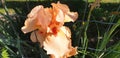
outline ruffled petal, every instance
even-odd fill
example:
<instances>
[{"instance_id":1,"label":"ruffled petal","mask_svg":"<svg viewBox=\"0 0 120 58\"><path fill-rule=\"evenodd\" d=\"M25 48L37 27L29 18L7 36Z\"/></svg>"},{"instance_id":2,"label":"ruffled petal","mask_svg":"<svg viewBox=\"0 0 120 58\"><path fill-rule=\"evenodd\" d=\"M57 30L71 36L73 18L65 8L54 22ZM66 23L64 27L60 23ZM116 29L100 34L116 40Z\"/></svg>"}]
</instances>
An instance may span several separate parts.
<instances>
[{"instance_id":1,"label":"ruffled petal","mask_svg":"<svg viewBox=\"0 0 120 58\"><path fill-rule=\"evenodd\" d=\"M22 27L22 31L25 33L31 32L32 31L38 29L41 31L45 31L43 32L46 33L48 25L50 24L52 16L51 17L51 13L50 10L52 9L45 8L44 10L43 6L39 5L40 6L37 6L34 8L32 10L28 15L28 19L25 21L25 25L26 26Z\"/></svg>"},{"instance_id":2,"label":"ruffled petal","mask_svg":"<svg viewBox=\"0 0 120 58\"><path fill-rule=\"evenodd\" d=\"M64 14L62 10L54 8L53 10L53 14L52 17L53 15L51 22L49 26L53 33L56 34L57 32L60 28L61 27L64 25Z\"/></svg>"},{"instance_id":3,"label":"ruffled petal","mask_svg":"<svg viewBox=\"0 0 120 58\"><path fill-rule=\"evenodd\" d=\"M47 28L51 21L52 17L51 12L50 13L51 9L46 8L44 9L45 8L41 9L38 13L37 19L38 19L37 25L41 25L41 29L39 30L46 32L47 30Z\"/></svg>"},{"instance_id":4,"label":"ruffled petal","mask_svg":"<svg viewBox=\"0 0 120 58\"><path fill-rule=\"evenodd\" d=\"M31 31L35 30L41 26L39 25L35 24L39 21L36 19L38 15L38 12L44 7L41 5L39 6L34 7L28 15L28 18L26 19L24 25L26 25L22 27L21 30L25 33L31 32Z\"/></svg>"},{"instance_id":5,"label":"ruffled petal","mask_svg":"<svg viewBox=\"0 0 120 58\"><path fill-rule=\"evenodd\" d=\"M65 15L65 19L64 22L72 22L76 21L76 20L78 17L78 13L76 12L69 12Z\"/></svg>"},{"instance_id":6,"label":"ruffled petal","mask_svg":"<svg viewBox=\"0 0 120 58\"><path fill-rule=\"evenodd\" d=\"M59 2L57 3L53 3L51 4L53 7L54 8L60 9L65 13L69 11L70 11L68 6L64 4L62 4Z\"/></svg>"},{"instance_id":7,"label":"ruffled petal","mask_svg":"<svg viewBox=\"0 0 120 58\"><path fill-rule=\"evenodd\" d=\"M76 12L70 12L69 7L67 5L63 4L62 5L59 1L57 4L53 3L52 4L53 8L60 9L64 12L64 16L65 16L64 22L71 22L69 21L74 22L78 17L78 13Z\"/></svg>"},{"instance_id":8,"label":"ruffled petal","mask_svg":"<svg viewBox=\"0 0 120 58\"><path fill-rule=\"evenodd\" d=\"M38 17L38 13L42 8L43 10L43 6L41 5L37 5L39 6L34 7L28 15L28 18L31 18L36 19L37 15Z\"/></svg>"},{"instance_id":9,"label":"ruffled petal","mask_svg":"<svg viewBox=\"0 0 120 58\"><path fill-rule=\"evenodd\" d=\"M62 23L64 23L64 15L63 11L59 9L58 13L56 17L56 21Z\"/></svg>"},{"instance_id":10,"label":"ruffled petal","mask_svg":"<svg viewBox=\"0 0 120 58\"><path fill-rule=\"evenodd\" d=\"M40 28L40 25L36 25L37 21L38 20L36 20L29 18L28 19L27 18L25 22L25 26L24 26L20 29L25 33L27 33L37 29L38 28Z\"/></svg>"},{"instance_id":11,"label":"ruffled petal","mask_svg":"<svg viewBox=\"0 0 120 58\"><path fill-rule=\"evenodd\" d=\"M62 26L61 29L68 38L71 38L71 32L69 28L65 26Z\"/></svg>"},{"instance_id":12,"label":"ruffled petal","mask_svg":"<svg viewBox=\"0 0 120 58\"><path fill-rule=\"evenodd\" d=\"M68 57L75 56L77 53L78 55L77 51L77 47L73 48L72 46L69 51L66 53L65 57Z\"/></svg>"},{"instance_id":13,"label":"ruffled petal","mask_svg":"<svg viewBox=\"0 0 120 58\"><path fill-rule=\"evenodd\" d=\"M51 57L60 58L65 58L71 56L71 55L70 51L71 52L77 52L71 45L71 39L66 36L67 32L66 35L62 30L58 30L60 31L57 33L57 35L52 34L48 34L43 44L44 45L44 49L48 52L46 53L52 55ZM75 55L77 53L73 53L72 55ZM66 29L66 31L67 31L67 30Z\"/></svg>"}]
</instances>

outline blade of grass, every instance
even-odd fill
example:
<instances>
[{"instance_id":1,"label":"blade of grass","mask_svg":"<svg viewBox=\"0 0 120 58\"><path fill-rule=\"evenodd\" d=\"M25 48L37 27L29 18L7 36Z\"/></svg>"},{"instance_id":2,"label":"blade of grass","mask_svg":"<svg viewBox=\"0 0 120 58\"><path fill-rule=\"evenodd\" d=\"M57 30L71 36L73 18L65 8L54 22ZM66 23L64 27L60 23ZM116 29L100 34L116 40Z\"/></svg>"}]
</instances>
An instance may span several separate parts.
<instances>
[{"instance_id":1,"label":"blade of grass","mask_svg":"<svg viewBox=\"0 0 120 58\"><path fill-rule=\"evenodd\" d=\"M109 51L102 57L105 58L119 58L120 54L120 42L117 43L117 44L113 46L108 49Z\"/></svg>"},{"instance_id":2,"label":"blade of grass","mask_svg":"<svg viewBox=\"0 0 120 58\"><path fill-rule=\"evenodd\" d=\"M87 32L89 24L92 11L96 6L96 2L98 1L95 1L91 7L89 12L88 15L87 20L84 25L85 26L84 35L83 44L83 48L86 49L82 51L84 51L82 58L85 58L85 56L87 49L88 45L88 41ZM88 0L87 1L88 3Z\"/></svg>"},{"instance_id":3,"label":"blade of grass","mask_svg":"<svg viewBox=\"0 0 120 58\"><path fill-rule=\"evenodd\" d=\"M117 23L113 25L109 31L105 33L102 41L100 46L99 47L100 50L104 50L107 44L111 38L111 36L118 26L120 26L120 18Z\"/></svg>"},{"instance_id":4,"label":"blade of grass","mask_svg":"<svg viewBox=\"0 0 120 58\"><path fill-rule=\"evenodd\" d=\"M97 23L95 23L97 27L98 32L97 30L97 36L98 37L97 40L98 38L97 43L96 49L98 49L100 41L100 37L99 39L100 35L100 33L99 28ZM95 55L97 52L99 51L95 51ZM98 56L93 57L96 58L98 58Z\"/></svg>"}]
</instances>

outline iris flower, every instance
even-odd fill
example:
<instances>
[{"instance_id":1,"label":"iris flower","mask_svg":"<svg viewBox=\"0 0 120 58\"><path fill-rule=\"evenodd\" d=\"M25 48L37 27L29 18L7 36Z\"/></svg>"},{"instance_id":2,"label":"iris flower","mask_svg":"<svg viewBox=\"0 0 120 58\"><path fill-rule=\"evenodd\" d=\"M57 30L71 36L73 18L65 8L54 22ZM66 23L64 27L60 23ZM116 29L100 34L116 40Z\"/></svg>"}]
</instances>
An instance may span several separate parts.
<instances>
[{"instance_id":1,"label":"iris flower","mask_svg":"<svg viewBox=\"0 0 120 58\"><path fill-rule=\"evenodd\" d=\"M53 6L50 8L44 8L44 6L40 5L37 6L33 8L29 14L28 15L24 25L26 25L21 28L21 30L25 33L32 32L30 37L33 43L34 42L38 42L40 43L40 47L41 47L48 52L46 53L49 54L51 58L67 58L69 57L77 54L77 49L76 47L72 47L71 38L71 32L69 28L65 26L64 25L65 22L73 22L77 19L78 15L78 13L76 12L70 12L69 7L67 5L63 4L62 5L59 1L58 3L54 3L50 4Z\"/></svg>"}]
</instances>

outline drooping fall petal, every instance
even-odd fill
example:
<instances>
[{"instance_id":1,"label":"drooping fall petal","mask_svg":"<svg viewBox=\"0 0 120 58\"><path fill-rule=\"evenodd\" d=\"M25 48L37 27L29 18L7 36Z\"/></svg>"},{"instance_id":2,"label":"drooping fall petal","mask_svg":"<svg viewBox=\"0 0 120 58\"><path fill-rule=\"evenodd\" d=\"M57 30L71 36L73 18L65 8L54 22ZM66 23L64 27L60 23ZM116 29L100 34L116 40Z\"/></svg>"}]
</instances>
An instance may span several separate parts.
<instances>
[{"instance_id":1,"label":"drooping fall petal","mask_svg":"<svg viewBox=\"0 0 120 58\"><path fill-rule=\"evenodd\" d=\"M66 36L66 37L71 38L71 32L69 28L64 26L62 26L61 29L64 33Z\"/></svg>"},{"instance_id":2,"label":"drooping fall petal","mask_svg":"<svg viewBox=\"0 0 120 58\"><path fill-rule=\"evenodd\" d=\"M56 58L65 58L71 56L71 51L72 52L76 52L72 54L73 55L75 55L77 51L76 50L76 48L73 48L71 45L71 39L67 37L70 37L68 36L67 36L69 32L70 31L64 30L64 31L67 31L67 34L66 32L64 33L62 29L61 31L60 29L57 34L58 35L48 34L45 40L43 46L44 44L44 49L48 52L46 53L52 55L52 58L54 56ZM65 28L66 30L66 27L62 27Z\"/></svg>"},{"instance_id":3,"label":"drooping fall petal","mask_svg":"<svg viewBox=\"0 0 120 58\"><path fill-rule=\"evenodd\" d=\"M33 32L32 31L30 38L32 41L33 42L39 42L41 47L43 46L43 43L45 39L45 35L44 35L38 30Z\"/></svg>"}]
</instances>

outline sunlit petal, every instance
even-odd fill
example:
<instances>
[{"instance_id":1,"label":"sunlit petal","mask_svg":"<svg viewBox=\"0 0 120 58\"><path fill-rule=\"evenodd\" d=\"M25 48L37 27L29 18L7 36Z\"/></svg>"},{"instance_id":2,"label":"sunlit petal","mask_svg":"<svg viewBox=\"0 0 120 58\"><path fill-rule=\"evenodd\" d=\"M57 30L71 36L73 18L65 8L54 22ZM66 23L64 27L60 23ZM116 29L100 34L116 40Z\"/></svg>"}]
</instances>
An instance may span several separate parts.
<instances>
[{"instance_id":1,"label":"sunlit petal","mask_svg":"<svg viewBox=\"0 0 120 58\"><path fill-rule=\"evenodd\" d=\"M61 27L62 33L63 31L65 35L69 38L71 38L71 32L69 28L64 26Z\"/></svg>"},{"instance_id":2,"label":"sunlit petal","mask_svg":"<svg viewBox=\"0 0 120 58\"><path fill-rule=\"evenodd\" d=\"M74 48L71 46L71 39L67 37L63 31L61 30L56 34L58 35L48 34L45 40L43 46L44 44L44 49L48 52L46 53L52 55L52 58L54 56L56 58L64 58L70 56L70 52L76 52L77 51L72 49ZM76 53L73 54L75 55ZM66 29L66 31L67 31L67 30Z\"/></svg>"},{"instance_id":3,"label":"sunlit petal","mask_svg":"<svg viewBox=\"0 0 120 58\"><path fill-rule=\"evenodd\" d=\"M64 21L64 14L62 10L59 10L59 11L56 17L56 21L59 22L63 23Z\"/></svg>"}]
</instances>

